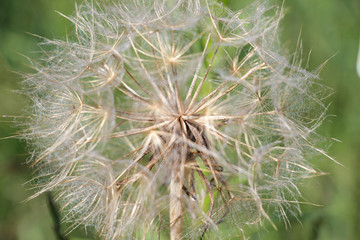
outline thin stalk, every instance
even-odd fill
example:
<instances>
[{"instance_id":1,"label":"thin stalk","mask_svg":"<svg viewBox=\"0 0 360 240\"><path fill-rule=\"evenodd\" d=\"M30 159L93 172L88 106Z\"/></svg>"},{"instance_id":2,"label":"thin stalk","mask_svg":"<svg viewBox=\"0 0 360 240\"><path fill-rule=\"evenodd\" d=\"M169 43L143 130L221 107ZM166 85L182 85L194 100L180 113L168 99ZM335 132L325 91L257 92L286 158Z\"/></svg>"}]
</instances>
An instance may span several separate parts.
<instances>
[{"instance_id":1,"label":"thin stalk","mask_svg":"<svg viewBox=\"0 0 360 240\"><path fill-rule=\"evenodd\" d=\"M183 224L183 216L184 210L182 202L183 182L183 172L181 168L181 161L176 161L173 165L171 173L170 192L170 234L171 240L179 240L182 238Z\"/></svg>"}]
</instances>

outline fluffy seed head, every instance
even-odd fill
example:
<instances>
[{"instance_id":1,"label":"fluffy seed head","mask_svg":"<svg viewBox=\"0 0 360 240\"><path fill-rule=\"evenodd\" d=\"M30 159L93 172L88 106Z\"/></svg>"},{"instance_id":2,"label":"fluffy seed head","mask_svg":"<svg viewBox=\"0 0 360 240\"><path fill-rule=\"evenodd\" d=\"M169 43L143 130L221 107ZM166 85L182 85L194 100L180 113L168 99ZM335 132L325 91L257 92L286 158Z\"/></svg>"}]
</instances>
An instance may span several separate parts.
<instances>
[{"instance_id":1,"label":"fluffy seed head","mask_svg":"<svg viewBox=\"0 0 360 240\"><path fill-rule=\"evenodd\" d=\"M301 68L301 56L295 54L291 60L284 56L276 35L279 20L282 16L282 9L257 2L237 13L211 0L134 0L102 3L86 2L77 7L75 16L67 17L75 26L75 33L65 40L45 40L42 44L44 59L34 66L36 73L27 75L25 82L26 92L33 101L32 118L23 137L29 140L33 154L31 161L38 171L35 181L40 190L35 196L50 190L55 192L65 220L78 225L93 226L103 239L135 239L156 237L170 230L185 240L205 236L220 237L215 230L222 224L230 223L241 236L245 226L260 223L266 218L270 223L273 215L281 216L288 225L288 216L300 212L298 200L300 196L297 186L298 180L319 174L306 159L314 152L325 153L313 145L317 137L315 130L323 120L325 107L321 102L323 94L315 80L318 76Z\"/></svg>"}]
</instances>

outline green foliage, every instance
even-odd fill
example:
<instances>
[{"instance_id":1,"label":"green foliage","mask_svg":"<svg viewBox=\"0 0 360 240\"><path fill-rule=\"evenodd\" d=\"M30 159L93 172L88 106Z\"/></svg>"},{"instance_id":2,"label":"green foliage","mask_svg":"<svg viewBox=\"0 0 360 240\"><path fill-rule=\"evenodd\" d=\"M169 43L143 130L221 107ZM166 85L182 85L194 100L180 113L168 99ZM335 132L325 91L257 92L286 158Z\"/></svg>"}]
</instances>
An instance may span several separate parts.
<instances>
[{"instance_id":1,"label":"green foliage","mask_svg":"<svg viewBox=\"0 0 360 240\"><path fill-rule=\"evenodd\" d=\"M290 49L295 49L300 30L304 53L313 49L309 64L309 69L315 69L330 57L331 59L323 69L321 75L324 85L332 87L336 92L331 98L332 103L328 113L337 116L328 118L321 130L325 135L340 139L343 143L336 143L330 150L331 155L346 167L340 166L323 159L314 159L314 163L321 170L331 174L307 182L303 188L304 198L323 206L302 205L303 215L298 219L290 219L292 227L288 229L282 227L276 232L268 225L265 229L249 229L252 234L251 239L285 239L289 240L306 239L312 240L343 239L356 240L360 233L360 176L357 172L360 168L360 109L358 105L360 101L360 80L356 73L356 61L359 43L360 2L356 0L286 0L285 5L287 12L282 27L282 42ZM70 0L57 1L39 0L2 0L0 4L0 103L0 115L11 116L0 119L0 138L14 135L17 130L11 122L13 115L19 115L25 102L24 98L11 91L20 88L19 83L21 77L15 73L27 71L27 60L17 53L36 58L38 49L36 45L39 39L27 33L52 38L65 36L69 24L67 20L55 13L55 9L65 14L72 14L74 3ZM30 177L31 172L25 164L26 156L23 143L14 139L0 140L0 240L48 240L57 239L54 230L53 219L44 196L26 203L21 202L34 193L23 185ZM251 1L221 0L224 4L235 10L240 8ZM68 239L75 240L94 239L89 232L87 236L81 231L71 233ZM220 229L227 233L227 225L219 225ZM304 54L304 63L307 59L307 54ZM283 226L279 222L276 226ZM63 231L67 227L62 225ZM232 239L239 239L235 235Z\"/></svg>"}]
</instances>

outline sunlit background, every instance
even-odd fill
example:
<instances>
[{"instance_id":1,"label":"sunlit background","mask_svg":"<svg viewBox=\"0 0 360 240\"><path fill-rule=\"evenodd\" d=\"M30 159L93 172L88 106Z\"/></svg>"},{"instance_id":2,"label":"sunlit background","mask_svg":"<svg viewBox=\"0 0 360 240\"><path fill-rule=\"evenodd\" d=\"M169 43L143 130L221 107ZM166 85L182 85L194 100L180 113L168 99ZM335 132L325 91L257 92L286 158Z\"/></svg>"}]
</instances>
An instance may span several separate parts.
<instances>
[{"instance_id":1,"label":"sunlit background","mask_svg":"<svg viewBox=\"0 0 360 240\"><path fill-rule=\"evenodd\" d=\"M276 231L266 224L264 228L258 228L251 233L251 239L322 240L351 240L360 239L360 77L356 73L357 58L360 45L360 0L286 0L284 4L286 9L286 15L281 26L281 38L284 46L291 54L295 49L300 31L303 44L304 61L311 51L309 70L316 70L322 63L329 60L321 72L322 83L334 89L334 94L328 99L329 107L329 116L319 131L326 136L341 140L334 143L327 152L344 166L338 165L326 158L312 160L319 169L330 174L305 182L302 187L304 200L315 204L302 206L303 214L297 219L290 219L292 226L286 229L283 223L277 222L278 230ZM12 122L14 116L20 115L27 100L13 91L21 88L21 77L19 73L29 71L27 56L35 60L39 55L37 44L40 39L30 34L51 38L64 38L67 32L71 32L71 24L54 11L58 11L68 15L72 14L75 8L74 0L51 1L47 0L0 0L0 115L5 117L0 118L0 139L14 134L19 130ZM24 143L15 139L0 140L0 240L63 240L56 236L56 218L52 216L46 194L27 203L22 202L33 193L24 183L31 178L31 170L25 163L27 156ZM84 229L78 229L63 239L76 240L96 239L89 232L86 236ZM222 0L231 9L237 10L246 5L251 0ZM66 230L66 226L61 226L61 231Z\"/></svg>"}]
</instances>

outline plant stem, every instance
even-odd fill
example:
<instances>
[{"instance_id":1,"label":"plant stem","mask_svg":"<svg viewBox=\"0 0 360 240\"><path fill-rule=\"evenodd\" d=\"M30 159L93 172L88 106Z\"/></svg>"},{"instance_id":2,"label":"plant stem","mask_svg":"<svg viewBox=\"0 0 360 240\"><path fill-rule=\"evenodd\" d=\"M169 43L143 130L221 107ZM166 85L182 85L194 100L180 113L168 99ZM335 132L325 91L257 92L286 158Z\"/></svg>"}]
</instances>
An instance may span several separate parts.
<instances>
[{"instance_id":1,"label":"plant stem","mask_svg":"<svg viewBox=\"0 0 360 240\"><path fill-rule=\"evenodd\" d=\"M179 162L174 163L171 174L170 191L170 232L171 240L179 240L182 238L183 224L183 211L182 196L183 176L183 171L181 171L181 161L177 161Z\"/></svg>"},{"instance_id":2,"label":"plant stem","mask_svg":"<svg viewBox=\"0 0 360 240\"><path fill-rule=\"evenodd\" d=\"M59 240L68 240L69 238L64 235L63 234L61 231L61 225L60 214L56 205L54 201L53 196L51 192L48 192L47 195L47 199L48 205L52 219L53 219L53 225L54 223L53 229L55 233L56 238Z\"/></svg>"}]
</instances>

